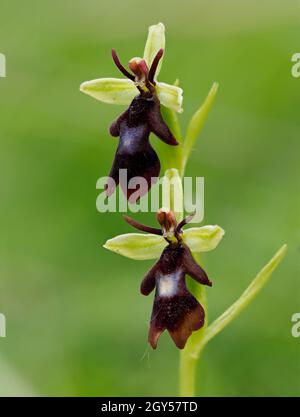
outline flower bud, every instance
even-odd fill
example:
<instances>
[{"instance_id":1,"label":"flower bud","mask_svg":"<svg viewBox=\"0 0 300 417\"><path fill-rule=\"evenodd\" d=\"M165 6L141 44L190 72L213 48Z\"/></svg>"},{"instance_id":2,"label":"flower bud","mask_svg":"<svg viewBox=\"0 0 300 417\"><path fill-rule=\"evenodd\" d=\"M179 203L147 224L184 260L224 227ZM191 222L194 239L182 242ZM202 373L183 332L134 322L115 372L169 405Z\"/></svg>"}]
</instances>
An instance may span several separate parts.
<instances>
[{"instance_id":1,"label":"flower bud","mask_svg":"<svg viewBox=\"0 0 300 417\"><path fill-rule=\"evenodd\" d=\"M129 66L130 70L134 73L136 77L136 81L141 81L146 79L148 75L149 71L148 67L144 59L137 57L133 58L129 61Z\"/></svg>"},{"instance_id":2,"label":"flower bud","mask_svg":"<svg viewBox=\"0 0 300 417\"><path fill-rule=\"evenodd\" d=\"M174 214L172 211L165 209L160 209L157 213L156 217L158 221L162 228L164 238L173 235L176 227L177 226L177 222Z\"/></svg>"}]
</instances>

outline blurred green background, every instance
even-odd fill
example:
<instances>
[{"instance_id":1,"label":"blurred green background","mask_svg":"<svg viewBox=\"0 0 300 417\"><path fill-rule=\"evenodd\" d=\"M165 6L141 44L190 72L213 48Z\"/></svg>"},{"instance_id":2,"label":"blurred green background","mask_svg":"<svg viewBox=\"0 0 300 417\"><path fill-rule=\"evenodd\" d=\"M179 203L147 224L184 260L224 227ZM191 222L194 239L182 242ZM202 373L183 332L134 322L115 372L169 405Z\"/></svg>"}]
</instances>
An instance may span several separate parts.
<instances>
[{"instance_id":1,"label":"blurred green background","mask_svg":"<svg viewBox=\"0 0 300 417\"><path fill-rule=\"evenodd\" d=\"M184 112L180 117L183 127L205 97L213 81L218 80L220 87L216 102L188 165L187 175L205 177L205 224L220 224L227 233L218 249L202 257L205 267L215 286L209 290L209 319L214 319L241 294L253 277L283 243L288 242L289 248L287 256L266 287L242 315L208 345L197 373L197 393L210 396L300 395L300 340L291 336L291 315L300 310L299 263L300 243L299 224L300 80L291 77L291 55L300 51L299 34L300 10L299 1L220 1L172 0L144 2L140 1L53 0L21 2L2 0L0 20L0 51L7 57L7 78L0 79L1 260L0 265L0 311L6 315L8 337L0 339L0 395L96 395L129 396L176 395L179 353L166 333L154 353L147 345L147 332L152 300L139 294L139 283L153 262L135 262L105 251L101 246L109 237L130 231L119 214L101 214L96 211L96 179L108 173L116 147L116 141L108 136L107 127L123 108L103 104L78 92L81 81L106 76L120 76L110 57L111 46L118 50L123 62L142 54L148 26L161 21L166 24L167 48L160 79L171 83L178 77L184 90ZM137 214L135 218L154 225L153 214Z\"/></svg>"}]
</instances>

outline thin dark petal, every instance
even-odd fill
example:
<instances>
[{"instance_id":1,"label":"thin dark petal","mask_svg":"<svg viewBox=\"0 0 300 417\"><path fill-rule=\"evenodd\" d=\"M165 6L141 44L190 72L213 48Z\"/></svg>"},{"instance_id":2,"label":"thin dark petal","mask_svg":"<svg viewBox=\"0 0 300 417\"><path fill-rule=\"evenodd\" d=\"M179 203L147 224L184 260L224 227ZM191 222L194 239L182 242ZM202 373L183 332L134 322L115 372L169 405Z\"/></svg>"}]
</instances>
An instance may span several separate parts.
<instances>
[{"instance_id":1,"label":"thin dark petal","mask_svg":"<svg viewBox=\"0 0 300 417\"><path fill-rule=\"evenodd\" d=\"M208 279L208 277L206 273L197 263L194 259L189 248L186 246L184 246L185 248L183 259L183 265L185 269L185 272L198 282L203 285L212 286L212 282Z\"/></svg>"},{"instance_id":2,"label":"thin dark petal","mask_svg":"<svg viewBox=\"0 0 300 417\"><path fill-rule=\"evenodd\" d=\"M156 282L156 276L157 272L159 269L159 260L150 270L146 275L143 280L141 284L140 289L141 293L146 296L148 295L154 290Z\"/></svg>"},{"instance_id":3,"label":"thin dark petal","mask_svg":"<svg viewBox=\"0 0 300 417\"><path fill-rule=\"evenodd\" d=\"M175 146L179 144L166 124L163 119L161 114L159 101L157 99L157 101L153 107L149 110L148 115L148 122L150 130L158 137L164 142L169 145Z\"/></svg>"},{"instance_id":4,"label":"thin dark petal","mask_svg":"<svg viewBox=\"0 0 300 417\"><path fill-rule=\"evenodd\" d=\"M157 53L152 63L151 67L149 71L148 80L153 84L155 84L154 79L158 64L163 55L164 51L164 49L160 49Z\"/></svg>"},{"instance_id":5,"label":"thin dark petal","mask_svg":"<svg viewBox=\"0 0 300 417\"><path fill-rule=\"evenodd\" d=\"M129 73L120 62L120 61L115 50L116 49L112 49L112 57L115 64L122 74L128 78L133 81L135 80L135 76L134 75Z\"/></svg>"},{"instance_id":6,"label":"thin dark petal","mask_svg":"<svg viewBox=\"0 0 300 417\"><path fill-rule=\"evenodd\" d=\"M138 222L126 215L123 215L124 220L129 224L135 228L142 231L153 234L158 235L162 235L162 231L161 229L155 228L148 226L142 224Z\"/></svg>"},{"instance_id":7,"label":"thin dark petal","mask_svg":"<svg viewBox=\"0 0 300 417\"><path fill-rule=\"evenodd\" d=\"M176 233L180 232L180 231L182 228L184 226L192 220L195 215L195 213L194 213L190 215L185 218L180 222L176 228Z\"/></svg>"}]
</instances>

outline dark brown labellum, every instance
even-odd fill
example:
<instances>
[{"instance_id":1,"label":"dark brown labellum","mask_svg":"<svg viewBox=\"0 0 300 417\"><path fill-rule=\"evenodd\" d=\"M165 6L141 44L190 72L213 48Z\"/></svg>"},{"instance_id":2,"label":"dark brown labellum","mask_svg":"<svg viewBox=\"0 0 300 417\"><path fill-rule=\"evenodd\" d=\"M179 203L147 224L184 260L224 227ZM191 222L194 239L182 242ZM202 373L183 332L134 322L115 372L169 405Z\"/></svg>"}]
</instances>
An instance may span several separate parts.
<instances>
[{"instance_id":1,"label":"dark brown labellum","mask_svg":"<svg viewBox=\"0 0 300 417\"><path fill-rule=\"evenodd\" d=\"M162 254L159 260L148 273L142 282L141 287L141 293L147 295L156 287L155 296L150 325L149 336L149 342L154 349L157 347L157 342L159 337L164 330L168 331L176 345L179 349L183 349L187 340L193 331L200 329L204 325L205 313L203 308L193 295L189 292L186 286L185 279L186 273L201 284L210 286L212 285L205 272L195 261L188 247L182 243L177 245L169 244Z\"/></svg>"},{"instance_id":2,"label":"dark brown labellum","mask_svg":"<svg viewBox=\"0 0 300 417\"><path fill-rule=\"evenodd\" d=\"M110 134L115 137L119 137L119 143L111 170L109 176L113 179L116 186L120 184L121 187L128 199L135 193L136 195L136 189L128 189L128 184L131 179L135 177L141 177L145 179L147 184L146 190L142 190L138 198L130 203L135 203L137 199L148 192L153 183L150 178L158 178L160 171L160 162L156 153L149 142L149 136L151 132L163 141L169 145L179 145L163 119L161 113L159 100L155 94L154 81L154 73L162 53L160 50L148 73L146 68L145 82L149 90L145 91L138 87L140 94L134 98L127 110L120 115L116 121L114 121L110 127ZM114 50L113 57L116 64L121 71L129 78L133 80L135 79L134 75L130 74L120 63ZM119 170L127 170L127 176L126 180L120 179ZM114 187L106 188L107 195L111 195L114 191Z\"/></svg>"}]
</instances>

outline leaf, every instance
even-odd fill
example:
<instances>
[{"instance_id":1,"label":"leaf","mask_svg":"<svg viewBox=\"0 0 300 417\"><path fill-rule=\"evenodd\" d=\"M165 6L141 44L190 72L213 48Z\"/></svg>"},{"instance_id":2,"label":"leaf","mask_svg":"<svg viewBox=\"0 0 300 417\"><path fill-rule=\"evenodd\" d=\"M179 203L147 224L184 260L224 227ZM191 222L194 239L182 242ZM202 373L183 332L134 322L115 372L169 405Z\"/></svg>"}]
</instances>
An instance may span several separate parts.
<instances>
[{"instance_id":1,"label":"leaf","mask_svg":"<svg viewBox=\"0 0 300 417\"><path fill-rule=\"evenodd\" d=\"M80 91L96 99L106 103L113 104L126 105L130 104L133 99L138 93L138 91L134 84L131 80L114 78L101 78L93 80L84 82L80 85Z\"/></svg>"},{"instance_id":2,"label":"leaf","mask_svg":"<svg viewBox=\"0 0 300 417\"><path fill-rule=\"evenodd\" d=\"M151 65L155 56L160 49L165 49L165 27L163 23L158 23L157 25L153 25L149 27L147 40L145 45L144 54L143 58L144 58L149 68ZM156 77L158 76L162 64L163 58L161 58L156 71Z\"/></svg>"},{"instance_id":3,"label":"leaf","mask_svg":"<svg viewBox=\"0 0 300 417\"><path fill-rule=\"evenodd\" d=\"M213 85L204 102L201 106L196 112L193 116L188 126L187 130L186 139L184 143L185 153L185 164L193 148L197 138L201 131L203 127L206 120L215 98L218 88L218 83L214 82Z\"/></svg>"},{"instance_id":4,"label":"leaf","mask_svg":"<svg viewBox=\"0 0 300 417\"><path fill-rule=\"evenodd\" d=\"M156 91L161 104L179 113L183 111L182 105L183 99L183 90L179 87L175 85L171 85L166 83L158 82L156 84Z\"/></svg>"},{"instance_id":5,"label":"leaf","mask_svg":"<svg viewBox=\"0 0 300 417\"><path fill-rule=\"evenodd\" d=\"M208 327L201 342L201 344L196 347L198 351L202 349L204 345L208 343L211 339L224 329L229 323L235 319L246 306L253 300L268 281L274 271L283 259L286 253L287 249L287 245L286 244L281 247L273 257L264 267L257 275L248 287L237 301L233 304L218 318L210 325Z\"/></svg>"},{"instance_id":6,"label":"leaf","mask_svg":"<svg viewBox=\"0 0 300 417\"><path fill-rule=\"evenodd\" d=\"M155 259L159 258L161 254L167 243L162 236L160 236L149 234L130 233L128 234L119 235L109 240L102 246L111 251L132 259L139 260Z\"/></svg>"},{"instance_id":7,"label":"leaf","mask_svg":"<svg viewBox=\"0 0 300 417\"><path fill-rule=\"evenodd\" d=\"M192 252L203 252L210 251L216 248L226 232L222 228L216 225L206 225L206 226L191 228L185 230L183 234L183 240L189 247Z\"/></svg>"}]
</instances>

